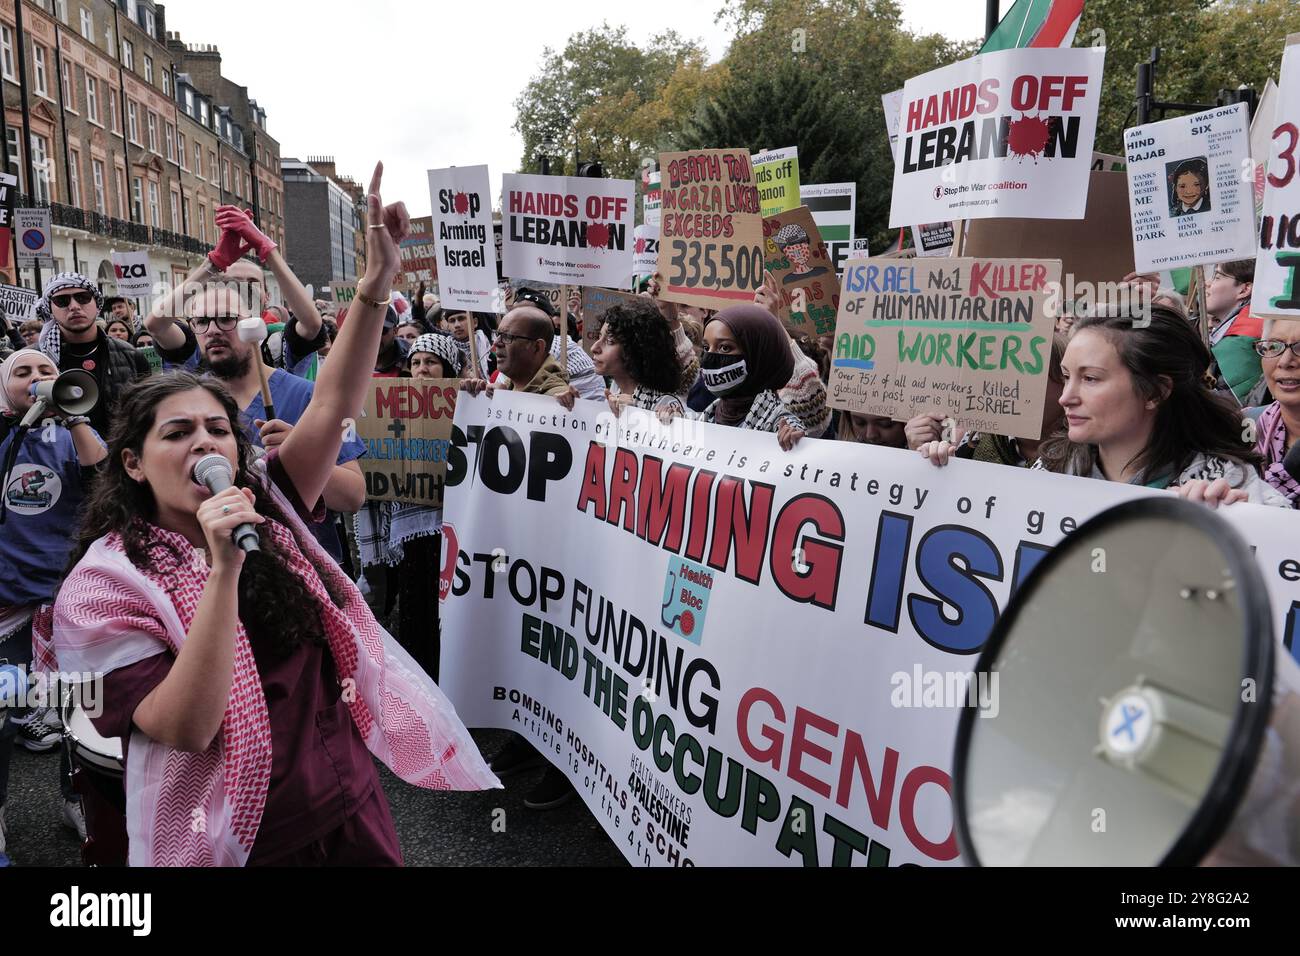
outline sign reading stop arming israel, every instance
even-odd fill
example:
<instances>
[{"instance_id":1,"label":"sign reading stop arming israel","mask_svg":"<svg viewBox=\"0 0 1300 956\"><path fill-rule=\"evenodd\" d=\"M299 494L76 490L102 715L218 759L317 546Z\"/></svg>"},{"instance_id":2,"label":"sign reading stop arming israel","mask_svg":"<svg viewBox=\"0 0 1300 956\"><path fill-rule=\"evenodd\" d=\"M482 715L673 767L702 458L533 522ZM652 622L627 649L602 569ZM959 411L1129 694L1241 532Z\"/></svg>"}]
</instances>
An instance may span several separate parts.
<instances>
[{"instance_id":1,"label":"sign reading stop arming israel","mask_svg":"<svg viewBox=\"0 0 1300 956\"><path fill-rule=\"evenodd\" d=\"M960 863L953 830L951 760L960 706L970 704L995 717L1002 692L994 673L970 679L971 667L1012 591L1063 536L1104 508L1135 497L1169 492L959 460L941 469L904 450L806 439L786 454L770 434L677 420L668 425L634 408L615 418L603 403L579 401L572 413L546 397L500 392L494 398L459 396L452 434L445 503L441 683L467 725L514 729L564 772L629 861L641 865L939 865ZM1253 546L1270 593L1277 638L1295 648L1300 615L1291 615L1300 514L1261 506L1234 505L1218 511Z\"/></svg>"}]
</instances>

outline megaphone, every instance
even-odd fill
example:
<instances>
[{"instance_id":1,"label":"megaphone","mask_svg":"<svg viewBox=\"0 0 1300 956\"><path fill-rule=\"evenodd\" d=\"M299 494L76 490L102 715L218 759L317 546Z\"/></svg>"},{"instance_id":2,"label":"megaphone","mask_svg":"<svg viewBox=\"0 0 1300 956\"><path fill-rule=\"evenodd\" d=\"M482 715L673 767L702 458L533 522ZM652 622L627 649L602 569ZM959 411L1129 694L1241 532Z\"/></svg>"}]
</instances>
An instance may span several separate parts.
<instances>
[{"instance_id":1,"label":"megaphone","mask_svg":"<svg viewBox=\"0 0 1300 956\"><path fill-rule=\"evenodd\" d=\"M1207 506L1170 498L1132 500L1101 513L1077 529L1039 563L1011 599L979 657L975 673L998 673L999 706L992 715L967 708L960 715L953 766L956 830L963 858L973 865L1190 865L1203 862L1295 865L1300 862L1300 669L1287 653L1277 653L1269 595L1251 550L1231 526Z\"/></svg>"},{"instance_id":2,"label":"megaphone","mask_svg":"<svg viewBox=\"0 0 1300 956\"><path fill-rule=\"evenodd\" d=\"M96 379L88 372L77 368L61 373L55 380L36 383L30 389L35 401L31 409L22 421L22 426L30 426L38 420L48 407L52 407L65 415L84 415L93 409L98 402L99 390Z\"/></svg>"}]
</instances>

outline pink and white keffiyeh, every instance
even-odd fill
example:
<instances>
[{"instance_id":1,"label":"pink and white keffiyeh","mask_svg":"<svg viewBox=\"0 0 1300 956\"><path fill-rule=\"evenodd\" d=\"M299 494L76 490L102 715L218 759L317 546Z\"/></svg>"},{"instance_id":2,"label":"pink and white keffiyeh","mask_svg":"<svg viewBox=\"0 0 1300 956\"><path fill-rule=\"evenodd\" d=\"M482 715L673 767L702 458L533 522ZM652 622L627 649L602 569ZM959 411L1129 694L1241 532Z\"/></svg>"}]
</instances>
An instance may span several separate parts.
<instances>
[{"instance_id":1,"label":"pink and white keffiyeh","mask_svg":"<svg viewBox=\"0 0 1300 956\"><path fill-rule=\"evenodd\" d=\"M289 503L269 481L267 486L294 529L269 521L264 525L296 575L306 583L320 605L327 638L340 682L355 690L347 707L368 749L407 782L430 789L476 790L500 787L446 696L377 622L357 589L300 523ZM129 862L132 866L241 866L246 863L260 824L271 773L271 734L266 701L247 634L241 623L236 630L235 666L230 699L220 733L206 752L197 755L172 749L134 729L129 744L126 767ZM120 536L114 533L96 541L64 582L54 608L54 638L61 667L105 673L182 646L210 571L202 554L181 536L152 526L154 563L146 574L126 557ZM336 608L304 554L304 547L346 601L343 609Z\"/></svg>"}]
</instances>

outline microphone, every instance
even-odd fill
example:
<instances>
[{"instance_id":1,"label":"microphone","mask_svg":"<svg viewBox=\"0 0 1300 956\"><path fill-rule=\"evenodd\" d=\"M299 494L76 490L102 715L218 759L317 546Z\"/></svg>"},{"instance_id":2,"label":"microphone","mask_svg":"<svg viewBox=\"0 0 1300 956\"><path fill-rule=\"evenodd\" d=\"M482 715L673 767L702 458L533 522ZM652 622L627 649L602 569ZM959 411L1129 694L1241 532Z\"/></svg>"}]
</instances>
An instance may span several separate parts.
<instances>
[{"instance_id":1,"label":"microphone","mask_svg":"<svg viewBox=\"0 0 1300 956\"><path fill-rule=\"evenodd\" d=\"M230 464L225 457L219 454L208 454L195 463L192 479L208 488L214 495L232 486L233 476ZM247 553L260 550L257 531L252 523L245 522L237 526L232 533L232 537L238 547Z\"/></svg>"},{"instance_id":2,"label":"microphone","mask_svg":"<svg viewBox=\"0 0 1300 956\"><path fill-rule=\"evenodd\" d=\"M1282 462L1284 468L1295 480L1300 481L1300 442L1296 442L1286 454Z\"/></svg>"}]
</instances>

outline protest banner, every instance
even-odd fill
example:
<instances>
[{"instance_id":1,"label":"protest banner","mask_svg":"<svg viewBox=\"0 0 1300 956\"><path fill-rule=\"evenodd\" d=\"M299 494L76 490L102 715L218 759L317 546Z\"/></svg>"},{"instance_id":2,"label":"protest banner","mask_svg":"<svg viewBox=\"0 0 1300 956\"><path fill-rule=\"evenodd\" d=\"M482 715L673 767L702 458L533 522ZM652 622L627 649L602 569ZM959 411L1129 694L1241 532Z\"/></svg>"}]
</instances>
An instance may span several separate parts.
<instances>
[{"instance_id":1,"label":"protest banner","mask_svg":"<svg viewBox=\"0 0 1300 956\"><path fill-rule=\"evenodd\" d=\"M832 184L802 184L800 188L801 204L808 208L827 248L831 262L838 275L842 271L844 262L848 257L854 238L856 206L856 183L836 183Z\"/></svg>"},{"instance_id":2,"label":"protest banner","mask_svg":"<svg viewBox=\"0 0 1300 956\"><path fill-rule=\"evenodd\" d=\"M1300 65L1300 33L1288 35L1283 54L1269 145L1258 249L1250 309L1251 316L1300 318L1300 206L1300 178L1296 174L1300 165Z\"/></svg>"},{"instance_id":3,"label":"protest banner","mask_svg":"<svg viewBox=\"0 0 1300 956\"><path fill-rule=\"evenodd\" d=\"M661 221L662 212L661 189L661 171L655 166L648 166L643 172L643 224L658 227Z\"/></svg>"},{"instance_id":4,"label":"protest banner","mask_svg":"<svg viewBox=\"0 0 1300 956\"><path fill-rule=\"evenodd\" d=\"M365 477L368 500L397 501L441 508L452 423L456 405L459 382L453 379L402 379L387 377L374 377L366 394L363 416L356 422L356 435L366 446L368 453L358 460Z\"/></svg>"},{"instance_id":5,"label":"protest banner","mask_svg":"<svg viewBox=\"0 0 1300 956\"><path fill-rule=\"evenodd\" d=\"M112 251L110 255L115 274L117 295L129 298L148 297L152 290L152 281L148 251L132 252L120 252Z\"/></svg>"},{"instance_id":6,"label":"protest banner","mask_svg":"<svg viewBox=\"0 0 1300 956\"><path fill-rule=\"evenodd\" d=\"M15 327L23 322L35 318L35 306L41 295L36 291L10 285L0 285L0 309L11 327Z\"/></svg>"},{"instance_id":7,"label":"protest banner","mask_svg":"<svg viewBox=\"0 0 1300 956\"><path fill-rule=\"evenodd\" d=\"M1122 172L1126 170L1127 161L1125 157L1111 154L1106 154L1094 151L1092 155L1091 171L1099 171Z\"/></svg>"},{"instance_id":8,"label":"protest banner","mask_svg":"<svg viewBox=\"0 0 1300 956\"><path fill-rule=\"evenodd\" d=\"M1125 130L1126 162L1136 272L1149 273L1206 263L1249 258L1255 254L1255 220L1251 181L1242 175L1251 169L1245 102Z\"/></svg>"},{"instance_id":9,"label":"protest banner","mask_svg":"<svg viewBox=\"0 0 1300 956\"><path fill-rule=\"evenodd\" d=\"M736 149L711 149L699 151L661 154L660 167L664 180L661 194L663 204L658 269L663 281L661 299L717 310L738 302L752 302L754 292L762 286L764 262L763 229L759 198L748 151Z\"/></svg>"},{"instance_id":10,"label":"protest banner","mask_svg":"<svg viewBox=\"0 0 1300 956\"><path fill-rule=\"evenodd\" d=\"M42 208L16 208L14 216L15 229L19 240L17 260L20 267L30 267L46 260L52 260L52 241L51 210L47 207Z\"/></svg>"},{"instance_id":11,"label":"protest banner","mask_svg":"<svg viewBox=\"0 0 1300 956\"><path fill-rule=\"evenodd\" d=\"M13 238L14 219L18 181L15 175L7 173L0 173L0 268L11 270L11 254Z\"/></svg>"},{"instance_id":12,"label":"protest banner","mask_svg":"<svg viewBox=\"0 0 1300 956\"><path fill-rule=\"evenodd\" d=\"M532 279L562 284L625 287L631 285L634 218L634 181L628 180L507 174L504 178L502 204L504 272L513 279Z\"/></svg>"},{"instance_id":13,"label":"protest banner","mask_svg":"<svg viewBox=\"0 0 1300 956\"><path fill-rule=\"evenodd\" d=\"M767 217L793 209L800 205L800 175L797 146L783 149L764 151L751 157L755 180L759 193L762 216Z\"/></svg>"},{"instance_id":14,"label":"protest banner","mask_svg":"<svg viewBox=\"0 0 1300 956\"><path fill-rule=\"evenodd\" d=\"M979 258L1000 257L1061 259L1068 284L1099 286L1108 283L1115 284L1134 269L1133 237L1130 222L1127 176L1114 172L1091 172L1086 211L1083 220L993 219L977 220L969 223L962 251L964 255ZM1078 298L1071 294L1069 302Z\"/></svg>"},{"instance_id":15,"label":"protest banner","mask_svg":"<svg viewBox=\"0 0 1300 956\"><path fill-rule=\"evenodd\" d=\"M498 270L488 169L486 165L468 167L455 167L428 171L441 305L446 309L490 312L496 309Z\"/></svg>"},{"instance_id":16,"label":"protest banner","mask_svg":"<svg viewBox=\"0 0 1300 956\"><path fill-rule=\"evenodd\" d=\"M1063 536L1111 504L1171 492L959 460L937 469L914 453L862 444L805 440L784 454L771 434L684 421L662 424L650 413L628 408L616 420L601 403L581 402L569 413L542 396L499 392L494 398L461 396L452 435L441 578L443 637L440 682L467 726L515 730L567 775L605 831L635 866L950 865L961 863L953 830L951 760L960 708L970 703L992 718L1017 689L969 672L1013 591ZM1238 504L1217 511L1253 547L1269 592L1279 653L1297 653L1294 549L1300 518L1292 511ZM1071 690L1076 671L1057 674L1044 701ZM1132 595L1134 621L1141 621L1149 595Z\"/></svg>"},{"instance_id":17,"label":"protest banner","mask_svg":"<svg viewBox=\"0 0 1300 956\"><path fill-rule=\"evenodd\" d=\"M357 281L346 282L332 281L329 284L332 300L339 305L348 305L352 302L356 295L357 289Z\"/></svg>"},{"instance_id":18,"label":"protest banner","mask_svg":"<svg viewBox=\"0 0 1300 956\"><path fill-rule=\"evenodd\" d=\"M954 222L940 222L915 225L911 230L917 257L946 256L951 255L955 239Z\"/></svg>"},{"instance_id":19,"label":"protest banner","mask_svg":"<svg viewBox=\"0 0 1300 956\"><path fill-rule=\"evenodd\" d=\"M153 346L138 346L136 351L145 358L149 365L151 375L160 374L163 370L162 361L161 357Z\"/></svg>"},{"instance_id":20,"label":"protest banner","mask_svg":"<svg viewBox=\"0 0 1300 956\"><path fill-rule=\"evenodd\" d=\"M881 100L884 113L887 136L893 158L897 163L898 153L900 115L903 103L904 90L900 89L882 95Z\"/></svg>"},{"instance_id":21,"label":"protest banner","mask_svg":"<svg viewBox=\"0 0 1300 956\"><path fill-rule=\"evenodd\" d=\"M839 295L839 283L826 246L808 208L801 207L763 219L767 271L773 275L781 295L780 318L790 331L817 336L834 332Z\"/></svg>"},{"instance_id":22,"label":"protest banner","mask_svg":"<svg viewBox=\"0 0 1300 956\"><path fill-rule=\"evenodd\" d=\"M581 310L582 320L582 339L584 351L590 354L592 345L600 335L604 312L613 306L630 304L646 300L632 293L591 287L587 287L582 290Z\"/></svg>"},{"instance_id":23,"label":"protest banner","mask_svg":"<svg viewBox=\"0 0 1300 956\"><path fill-rule=\"evenodd\" d=\"M955 258L901 260L877 258L848 264L843 281L828 390L833 407L906 421L921 413L938 414L967 429L1032 439L1039 439L1054 323L1048 313L1049 283L1060 282L1060 261Z\"/></svg>"},{"instance_id":24,"label":"protest banner","mask_svg":"<svg viewBox=\"0 0 1300 956\"><path fill-rule=\"evenodd\" d=\"M1271 155L1271 136L1274 128L1273 121L1276 109L1277 87L1273 79L1269 78L1260 94L1250 126L1249 138L1253 169L1253 193L1257 224L1262 216L1265 187L1266 166Z\"/></svg>"},{"instance_id":25,"label":"protest banner","mask_svg":"<svg viewBox=\"0 0 1300 956\"><path fill-rule=\"evenodd\" d=\"M1079 220L1084 214L1101 88L1104 48L1048 49L1025 48L982 54L914 78L905 83L890 216L891 228L942 220L1011 217Z\"/></svg>"},{"instance_id":26,"label":"protest banner","mask_svg":"<svg viewBox=\"0 0 1300 956\"><path fill-rule=\"evenodd\" d=\"M416 232L403 239L399 248L399 253L402 270L402 282L408 287L413 287L422 282L428 285L437 278L437 274L434 239L431 232Z\"/></svg>"},{"instance_id":27,"label":"protest banner","mask_svg":"<svg viewBox=\"0 0 1300 956\"><path fill-rule=\"evenodd\" d=\"M513 302L513 296L518 290L526 288L536 292L541 292L546 295L551 305L558 315L563 297L563 285L533 280L512 280L507 281L510 293L506 298L508 303Z\"/></svg>"},{"instance_id":28,"label":"protest banner","mask_svg":"<svg viewBox=\"0 0 1300 956\"><path fill-rule=\"evenodd\" d=\"M636 227L634 235L634 277L653 275L657 267L659 247L659 235L660 231L658 225L650 225L644 224Z\"/></svg>"}]
</instances>

